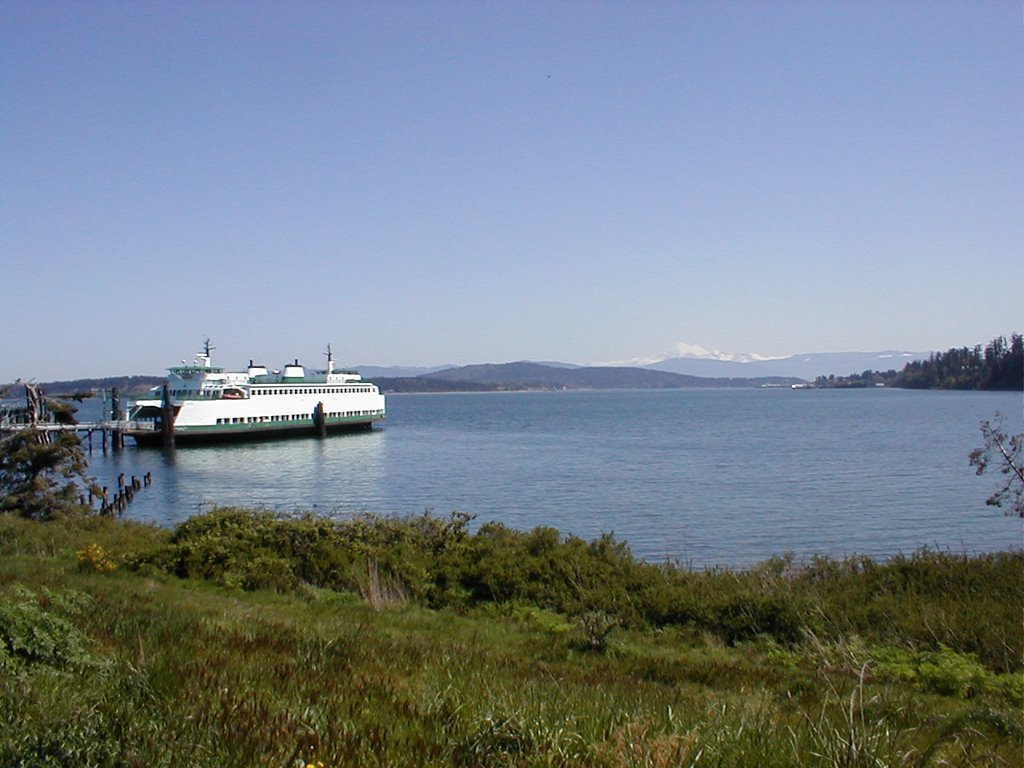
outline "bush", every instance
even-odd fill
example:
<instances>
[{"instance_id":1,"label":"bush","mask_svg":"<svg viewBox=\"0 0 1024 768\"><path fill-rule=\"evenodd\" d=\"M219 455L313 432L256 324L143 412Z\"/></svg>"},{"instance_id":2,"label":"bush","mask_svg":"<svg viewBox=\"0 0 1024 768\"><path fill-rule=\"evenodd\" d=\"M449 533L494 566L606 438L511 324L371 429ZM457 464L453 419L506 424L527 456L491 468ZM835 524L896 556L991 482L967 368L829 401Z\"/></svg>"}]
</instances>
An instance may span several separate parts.
<instances>
[{"instance_id":1,"label":"bush","mask_svg":"<svg viewBox=\"0 0 1024 768\"><path fill-rule=\"evenodd\" d=\"M62 609L76 610L76 604L84 600L84 596L61 597L45 591L38 595L24 588L15 588L10 600L0 601L0 670L14 671L27 666L41 665L57 669L72 669L89 661L86 639L72 623L57 613Z\"/></svg>"},{"instance_id":2,"label":"bush","mask_svg":"<svg viewBox=\"0 0 1024 768\"><path fill-rule=\"evenodd\" d=\"M680 626L733 644L764 636L782 644L797 644L808 631L824 639L840 640L857 634L873 644L901 643L935 652L942 646L973 656L985 667L1003 673L1021 670L1024 640L1019 630L1019 607L1024 599L1024 553L1001 553L972 557L924 551L882 563L858 556L839 561L821 558L799 566L789 558L776 558L747 571L697 571L636 561L626 545L607 535L589 543L545 526L523 533L494 522L469 532L470 516L390 518L363 516L343 521L224 509L183 522L167 544L132 559L134 568L147 563L183 577L209 579L231 587L291 591L302 585L353 592L376 606L413 601L429 607L467 609L483 604L526 605L568 616L602 615L623 628Z\"/></svg>"},{"instance_id":3,"label":"bush","mask_svg":"<svg viewBox=\"0 0 1024 768\"><path fill-rule=\"evenodd\" d=\"M577 632L578 638L576 642L577 647L587 651L603 652L607 650L611 633L618 625L618 621L602 611L588 611L577 618Z\"/></svg>"},{"instance_id":4,"label":"bush","mask_svg":"<svg viewBox=\"0 0 1024 768\"><path fill-rule=\"evenodd\" d=\"M117 570L117 565L111 558L108 552L100 545L95 542L76 552L76 558L80 568L85 571L101 573L110 573Z\"/></svg>"},{"instance_id":5,"label":"bush","mask_svg":"<svg viewBox=\"0 0 1024 768\"><path fill-rule=\"evenodd\" d=\"M987 670L973 654L959 653L945 646L941 646L935 651L913 651L896 648L875 649L873 669L878 676L910 683L923 690L943 695L970 698L982 692L996 692L1019 703L1022 697L1020 688L1024 687L1019 675L997 676Z\"/></svg>"}]
</instances>

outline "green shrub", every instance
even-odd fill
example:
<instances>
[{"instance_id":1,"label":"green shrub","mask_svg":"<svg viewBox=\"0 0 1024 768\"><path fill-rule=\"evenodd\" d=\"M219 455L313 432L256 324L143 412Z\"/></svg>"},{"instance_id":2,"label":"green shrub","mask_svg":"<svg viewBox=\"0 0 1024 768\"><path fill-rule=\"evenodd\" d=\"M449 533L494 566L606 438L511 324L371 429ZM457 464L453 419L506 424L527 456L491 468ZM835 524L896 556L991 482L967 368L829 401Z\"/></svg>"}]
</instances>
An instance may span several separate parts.
<instances>
[{"instance_id":1,"label":"green shrub","mask_svg":"<svg viewBox=\"0 0 1024 768\"><path fill-rule=\"evenodd\" d=\"M0 601L0 669L10 671L39 665L60 670L71 669L89 662L91 657L87 650L87 640L71 621L60 615L60 611L75 610L85 598L78 593L65 598L44 590L39 595L22 587L16 587L7 599Z\"/></svg>"},{"instance_id":2,"label":"green shrub","mask_svg":"<svg viewBox=\"0 0 1024 768\"><path fill-rule=\"evenodd\" d=\"M1002 674L1021 670L1024 636L1019 630L1019 607L1024 601L1024 553L1001 553L972 557L925 551L879 563L863 556L837 560L818 558L800 565L788 557L772 559L752 569L696 571L636 561L626 545L607 535L590 542L545 527L523 532L492 522L471 533L467 515L388 518L366 515L347 520L224 509L186 520L166 543L128 559L136 569L146 563L183 577L207 579L232 587L290 592L302 585L354 593L376 606L412 601L433 608L467 609L482 604L525 605L567 616L601 613L625 629L681 626L695 633L711 633L730 645L764 636L784 645L797 645L807 633L835 641L858 634L871 644L899 644L936 651L940 645L974 657L986 668Z\"/></svg>"},{"instance_id":3,"label":"green shrub","mask_svg":"<svg viewBox=\"0 0 1024 768\"><path fill-rule=\"evenodd\" d=\"M469 531L461 517L367 518L333 521L227 510L170 534L94 520L0 524L0 597L4 668L0 673L0 766L129 766L368 765L620 768L626 766L1021 765L1020 682L966 647L971 638L1002 638L1010 647L1019 642L1020 556L963 558L923 553L893 565L861 560L797 564L784 557L747 570L701 572L640 562L610 536L590 543L546 529ZM75 554L94 542L125 568L109 579L77 568ZM235 592L154 574L159 568L238 587ZM944 610L955 643L941 643L946 626L916 627L903 614L936 622ZM983 613L992 617L986 635L969 635L968 623ZM502 600L471 591L486 584L503 587ZM591 641L615 652L575 653ZM392 605L398 591L399 609L374 612L365 604ZM290 591L296 596L243 593L242 589ZM867 626L860 639L838 628ZM989 590L1013 610L993 608ZM496 572L493 561L509 564L511 576ZM416 603L458 608L426 611Z\"/></svg>"},{"instance_id":4,"label":"green shrub","mask_svg":"<svg viewBox=\"0 0 1024 768\"><path fill-rule=\"evenodd\" d=\"M997 689L1005 695L1013 696L1013 689L1006 690L999 678L988 671L973 654L960 653L941 645L937 651L911 651L898 648L884 648L875 650L873 667L876 674L882 677L910 683L924 690L944 695L970 698L983 691Z\"/></svg>"}]
</instances>

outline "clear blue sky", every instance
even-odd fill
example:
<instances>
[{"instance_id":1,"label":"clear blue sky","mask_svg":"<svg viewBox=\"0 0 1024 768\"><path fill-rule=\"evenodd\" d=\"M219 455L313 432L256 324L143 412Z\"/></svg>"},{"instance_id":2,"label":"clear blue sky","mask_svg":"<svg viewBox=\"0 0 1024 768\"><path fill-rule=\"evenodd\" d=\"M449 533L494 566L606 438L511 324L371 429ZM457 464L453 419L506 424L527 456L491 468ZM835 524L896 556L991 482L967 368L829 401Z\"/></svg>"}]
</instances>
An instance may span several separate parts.
<instances>
[{"instance_id":1,"label":"clear blue sky","mask_svg":"<svg viewBox=\"0 0 1024 768\"><path fill-rule=\"evenodd\" d=\"M926 351L977 343L1024 327L1023 16L1019 0L791 2L443 2L64 2L3 0L0 4L0 381L160 372L213 337L219 362L232 367L253 357L275 367L296 356L312 364L329 341L344 364L425 365L534 359L586 363L658 355L680 342L764 355L899 348Z\"/></svg>"}]
</instances>

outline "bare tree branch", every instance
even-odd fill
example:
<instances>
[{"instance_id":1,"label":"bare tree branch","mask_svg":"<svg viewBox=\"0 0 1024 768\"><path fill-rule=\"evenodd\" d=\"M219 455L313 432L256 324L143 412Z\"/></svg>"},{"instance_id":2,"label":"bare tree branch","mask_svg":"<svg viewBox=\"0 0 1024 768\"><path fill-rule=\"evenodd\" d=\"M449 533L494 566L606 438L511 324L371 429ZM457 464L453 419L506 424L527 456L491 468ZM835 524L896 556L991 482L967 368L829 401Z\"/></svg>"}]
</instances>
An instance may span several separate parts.
<instances>
[{"instance_id":1,"label":"bare tree branch","mask_svg":"<svg viewBox=\"0 0 1024 768\"><path fill-rule=\"evenodd\" d=\"M994 425L987 420L982 421L981 428L984 443L982 447L971 452L969 456L970 465L976 467L976 475L983 475L994 461L998 464L999 472L1007 478L1002 486L985 501L990 506L1002 507L1005 502L1009 502L1010 510L1006 514L1016 514L1024 519L1024 461L1021 456L1024 451L1024 433L1010 436L1005 433L1001 415L997 413L997 420Z\"/></svg>"}]
</instances>

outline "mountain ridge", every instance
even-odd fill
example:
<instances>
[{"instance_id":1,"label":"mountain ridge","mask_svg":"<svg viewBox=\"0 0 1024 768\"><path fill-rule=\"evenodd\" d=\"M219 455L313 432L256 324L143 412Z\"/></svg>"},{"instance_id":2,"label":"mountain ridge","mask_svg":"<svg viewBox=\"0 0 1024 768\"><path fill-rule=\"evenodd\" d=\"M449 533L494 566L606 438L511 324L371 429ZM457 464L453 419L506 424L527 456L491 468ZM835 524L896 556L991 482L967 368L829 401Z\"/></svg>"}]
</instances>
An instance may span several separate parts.
<instances>
[{"instance_id":1,"label":"mountain ridge","mask_svg":"<svg viewBox=\"0 0 1024 768\"><path fill-rule=\"evenodd\" d=\"M802 382L802 380L790 377L731 378L727 377L707 378L633 367L615 366L585 366L569 368L525 361L508 363L492 363L464 366L433 372L401 381L377 378L376 382L383 388L402 386L402 391L412 391L417 382L428 382L432 387L444 382L455 384L462 388L473 386L489 389L662 389L772 386L783 387Z\"/></svg>"},{"instance_id":2,"label":"mountain ridge","mask_svg":"<svg viewBox=\"0 0 1024 768\"><path fill-rule=\"evenodd\" d=\"M875 352L815 352L776 357L744 353L725 353L718 350L710 351L698 346L680 344L679 348L689 351L682 355L585 364L551 361L522 360L517 362L531 363L559 368L638 368L708 378L758 378L778 376L799 378L810 382L819 376L839 376L871 370L900 370L908 362L927 359L930 353L901 350L886 350ZM482 363L465 365L413 366L377 366L371 365L353 366L368 378L376 377L395 378L417 377L476 365L493 365L506 363Z\"/></svg>"}]
</instances>

